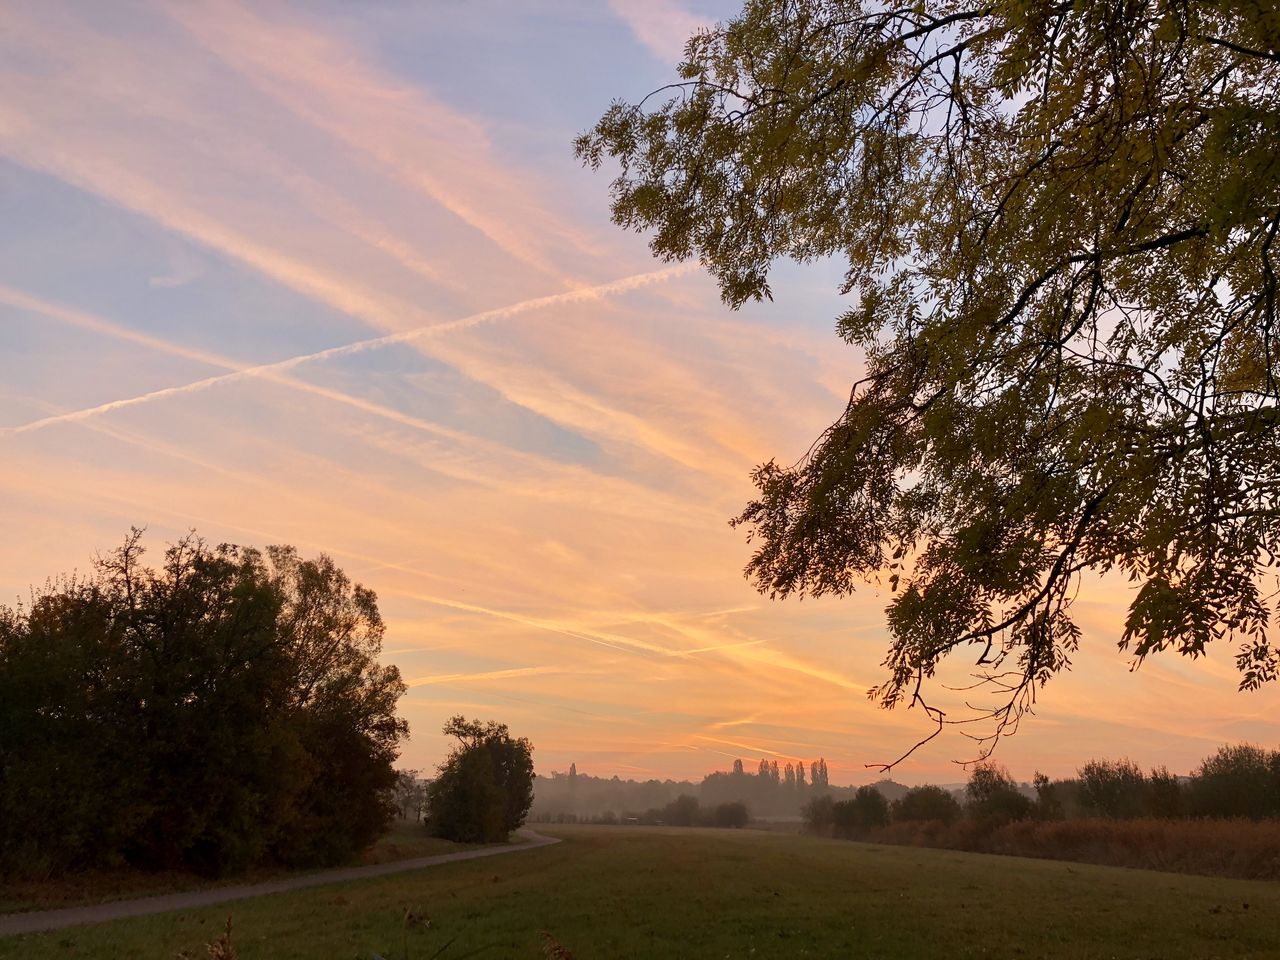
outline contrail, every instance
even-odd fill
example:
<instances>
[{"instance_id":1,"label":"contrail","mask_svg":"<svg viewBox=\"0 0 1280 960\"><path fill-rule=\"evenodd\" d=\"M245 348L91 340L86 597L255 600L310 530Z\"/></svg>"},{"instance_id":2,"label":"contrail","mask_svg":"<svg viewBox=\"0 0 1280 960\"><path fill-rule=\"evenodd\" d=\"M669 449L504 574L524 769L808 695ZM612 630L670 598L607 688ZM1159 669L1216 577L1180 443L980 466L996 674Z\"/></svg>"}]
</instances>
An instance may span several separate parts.
<instances>
[{"instance_id":1,"label":"contrail","mask_svg":"<svg viewBox=\"0 0 1280 960\"><path fill-rule=\"evenodd\" d=\"M306 364L357 354L469 328L554 305L600 299L640 288L697 270L697 264L688 263L635 275L608 282L535 298L451 320L347 344L264 364L241 366L215 354L168 345L162 348L171 353L230 369L225 373L177 386L159 389L140 395L46 417L13 427L0 428L0 435L11 435L35 431L55 424L81 421L117 410L153 402L174 396L199 392L215 386L251 378L265 378L313 392L311 386L281 375ZM7 291L3 299L15 305L36 309L36 301L14 291ZM74 311L64 311L64 316L96 329L109 326L101 322L85 323L86 316ZM130 334L127 338L155 348L163 342L143 334ZM330 391L325 394L336 399Z\"/></svg>"}]
</instances>

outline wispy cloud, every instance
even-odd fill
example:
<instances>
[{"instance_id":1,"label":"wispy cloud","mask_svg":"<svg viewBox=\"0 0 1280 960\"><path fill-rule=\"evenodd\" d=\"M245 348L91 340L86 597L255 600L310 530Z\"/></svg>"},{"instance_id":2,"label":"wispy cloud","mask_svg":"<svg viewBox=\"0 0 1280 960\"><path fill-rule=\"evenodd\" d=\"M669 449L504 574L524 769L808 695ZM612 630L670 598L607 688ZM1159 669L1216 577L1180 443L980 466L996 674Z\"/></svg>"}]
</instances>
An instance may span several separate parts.
<instances>
[{"instance_id":1,"label":"wispy cloud","mask_svg":"<svg viewBox=\"0 0 1280 960\"><path fill-rule=\"evenodd\" d=\"M657 59L673 65L681 59L685 44L694 33L714 26L711 22L690 12L674 0L646 0L640 3L629 0L610 0L610 7L617 16L624 21L636 37Z\"/></svg>"},{"instance_id":2,"label":"wispy cloud","mask_svg":"<svg viewBox=\"0 0 1280 960\"><path fill-rule=\"evenodd\" d=\"M191 393L250 378L270 379L341 402L358 405L362 410L422 428L425 421L397 413L384 406L280 376L304 365L350 356L398 344L406 344L556 305L599 299L640 288L691 271L692 265L680 265L531 299L449 321L431 324L392 334L367 339L267 363L251 365L236 364L213 353L175 346L159 339L105 323L84 313L52 305L8 288L0 288L0 300L25 309L51 314L97 332L108 333L172 354L230 369L227 373L47 417L0 430L0 435L25 433L59 424L81 421L119 410ZM429 425L436 432L444 429Z\"/></svg>"},{"instance_id":3,"label":"wispy cloud","mask_svg":"<svg viewBox=\"0 0 1280 960\"><path fill-rule=\"evenodd\" d=\"M163 8L203 44L261 89L300 117L355 150L365 153L409 187L426 195L493 242L500 250L550 276L563 275L546 255L547 243L528 228L541 217L544 225L557 219L544 209L535 212L528 183L519 182L510 169L492 161L488 138L480 125L360 59L337 39L294 20L275 19L230 0L214 4L166 3ZM562 239L575 233L565 225L555 231Z\"/></svg>"},{"instance_id":4,"label":"wispy cloud","mask_svg":"<svg viewBox=\"0 0 1280 960\"><path fill-rule=\"evenodd\" d=\"M607 224L605 181L577 171L568 140L616 94L640 91L704 22L675 0L610 4L569 24L579 33L552 52L527 37L565 37L564 6L513 5L499 24L452 5L414 5L371 13L334 6L145 0L100 13L88 4L11 4L0 37L0 192L10 199L0 231L0 382L11 426L0 431L0 597L78 564L139 522L161 543L194 526L213 540L293 543L309 553L324 550L376 591L389 629L386 657L418 682L403 703L416 728L403 762L426 769L447 749L434 730L449 711L495 716L536 741L538 766L695 777L735 756L826 756L835 776L868 779L859 764L897 753L925 718L876 710L864 699L885 646L880 595L782 605L763 602L739 574L751 548L725 522L751 493L748 468L771 456L789 460L837 414L860 359L823 329L838 309L828 276L737 316L723 312L713 285L690 265L656 270L640 242ZM1130 673L1109 649L1123 615L1125 585L1095 584L1099 605L1080 609L1089 647L1003 758L1019 772L1051 761L1057 774L1126 736L1148 751L1136 759L1186 770L1217 735L1280 736L1258 699L1235 697L1228 662ZM903 776L955 778L947 763L969 745L944 743ZM633 75L639 56L599 57L624 24L654 58ZM1194 696L1204 720L1188 726L1176 706Z\"/></svg>"}]
</instances>

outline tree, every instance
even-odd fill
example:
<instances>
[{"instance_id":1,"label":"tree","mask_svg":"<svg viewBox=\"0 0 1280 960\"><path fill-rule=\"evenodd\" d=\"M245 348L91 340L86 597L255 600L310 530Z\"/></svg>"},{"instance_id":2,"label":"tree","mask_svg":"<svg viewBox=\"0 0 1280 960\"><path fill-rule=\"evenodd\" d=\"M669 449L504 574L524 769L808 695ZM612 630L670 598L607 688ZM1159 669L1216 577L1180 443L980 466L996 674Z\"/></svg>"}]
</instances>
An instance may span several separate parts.
<instances>
[{"instance_id":1,"label":"tree","mask_svg":"<svg viewBox=\"0 0 1280 960\"><path fill-rule=\"evenodd\" d=\"M894 822L922 822L937 821L949 825L959 818L961 811L960 804L951 793L940 787L931 784L911 788L906 794L894 802L891 807L891 817Z\"/></svg>"},{"instance_id":2,"label":"tree","mask_svg":"<svg viewBox=\"0 0 1280 960\"><path fill-rule=\"evenodd\" d=\"M882 793L873 786L860 786L852 798L834 803L831 808L834 831L837 835L847 838L866 836L871 830L887 825L889 821L889 805Z\"/></svg>"},{"instance_id":3,"label":"tree","mask_svg":"<svg viewBox=\"0 0 1280 960\"><path fill-rule=\"evenodd\" d=\"M1033 808L1032 801L1020 792L1015 782L1005 768L990 762L975 765L966 788L966 802L965 812L972 818L989 827L1027 818L1031 815Z\"/></svg>"},{"instance_id":4,"label":"tree","mask_svg":"<svg viewBox=\"0 0 1280 960\"><path fill-rule=\"evenodd\" d=\"M1117 571L1139 582L1120 643L1136 662L1164 650L1198 657L1214 639L1235 643L1243 689L1274 680L1279 660L1266 631L1275 598L1261 594L1261 572L1280 547L1280 435L1275 238L1280 230L1280 23L1271 4L1150 0L980 4L957 0L888 5L849 0L748 0L739 17L690 39L678 81L635 104L615 102L575 149L594 168L612 155L622 166L612 185L612 216L622 227L652 231L652 250L663 259L701 258L730 306L770 296L769 271L774 259L842 258L850 304L837 330L867 361L843 412L794 467L767 462L754 473L759 495L737 518L757 545L746 572L770 596L849 594L861 580L884 582L893 593L886 681L869 693L883 705L920 704L940 729L951 720L925 699L924 687L946 655L970 645L991 692L984 756L1032 705L1037 687L1068 667L1080 635L1069 609L1082 573Z\"/></svg>"},{"instance_id":5,"label":"tree","mask_svg":"<svg viewBox=\"0 0 1280 960\"><path fill-rule=\"evenodd\" d=\"M671 826L694 826L699 822L700 806L698 798L685 794L681 794L663 808L661 819L664 824Z\"/></svg>"},{"instance_id":6,"label":"tree","mask_svg":"<svg viewBox=\"0 0 1280 960\"><path fill-rule=\"evenodd\" d=\"M1214 755L1205 759L1195 773L1189 786L1188 804L1192 815L1212 817L1243 817L1258 819L1280 816L1280 751L1269 751L1250 743L1222 746Z\"/></svg>"},{"instance_id":7,"label":"tree","mask_svg":"<svg viewBox=\"0 0 1280 960\"><path fill-rule=\"evenodd\" d=\"M444 724L443 734L457 738L459 743L441 765L427 792L427 824L434 835L461 842L499 842L524 823L533 800L533 773L532 746L527 738L512 739L505 724L468 720L459 714Z\"/></svg>"},{"instance_id":8,"label":"tree","mask_svg":"<svg viewBox=\"0 0 1280 960\"><path fill-rule=\"evenodd\" d=\"M1184 791L1177 777L1169 772L1165 766L1152 769L1146 780L1146 791L1144 801L1144 811L1147 816L1164 819L1176 819L1185 815Z\"/></svg>"},{"instance_id":9,"label":"tree","mask_svg":"<svg viewBox=\"0 0 1280 960\"><path fill-rule=\"evenodd\" d=\"M750 818L749 810L744 802L737 801L718 804L714 809L713 822L715 826L725 828L743 828L747 826Z\"/></svg>"},{"instance_id":10,"label":"tree","mask_svg":"<svg viewBox=\"0 0 1280 960\"><path fill-rule=\"evenodd\" d=\"M1147 782L1142 770L1131 760L1107 761L1095 761L1087 762L1078 772L1081 799L1086 808L1096 815L1119 819L1130 819L1144 814L1147 791Z\"/></svg>"},{"instance_id":11,"label":"tree","mask_svg":"<svg viewBox=\"0 0 1280 960\"><path fill-rule=\"evenodd\" d=\"M1037 770L1033 777L1033 784L1036 795L1034 815L1040 820L1060 820L1065 818L1066 809L1061 795L1064 791L1061 783L1052 781L1049 776Z\"/></svg>"},{"instance_id":12,"label":"tree","mask_svg":"<svg viewBox=\"0 0 1280 960\"><path fill-rule=\"evenodd\" d=\"M373 592L351 583L327 557L303 561L289 548L211 547L193 534L168 547L159 571L143 565L142 533L135 529L119 549L97 560L89 577L54 580L25 608L0 610L0 871L59 870L123 863L148 868L189 868L213 874L265 862L316 864L337 862L364 848L385 829L395 809L388 800L396 779L393 763L408 726L394 711L405 688L396 669L378 664L383 628Z\"/></svg>"},{"instance_id":13,"label":"tree","mask_svg":"<svg viewBox=\"0 0 1280 960\"><path fill-rule=\"evenodd\" d=\"M397 780L394 789L395 800L399 815L403 819L420 820L425 806L427 781L418 778L418 770L401 770L396 773Z\"/></svg>"}]
</instances>

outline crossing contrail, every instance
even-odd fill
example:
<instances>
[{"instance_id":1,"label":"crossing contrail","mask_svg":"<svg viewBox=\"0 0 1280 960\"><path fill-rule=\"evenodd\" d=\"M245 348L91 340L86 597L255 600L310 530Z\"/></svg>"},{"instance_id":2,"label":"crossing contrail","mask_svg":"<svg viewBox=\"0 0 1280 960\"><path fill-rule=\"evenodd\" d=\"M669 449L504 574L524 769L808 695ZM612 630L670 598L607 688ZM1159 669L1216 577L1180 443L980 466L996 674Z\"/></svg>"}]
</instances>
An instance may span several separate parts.
<instances>
[{"instance_id":1,"label":"crossing contrail","mask_svg":"<svg viewBox=\"0 0 1280 960\"><path fill-rule=\"evenodd\" d=\"M262 378L304 389L300 381L281 376L303 365L407 343L473 327L555 305L601 299L661 282L697 270L697 264L688 263L630 276L612 281L530 299L455 319L354 342L311 353L257 365L238 365L228 359L209 352L174 347L147 335L130 333L128 339L175 354L228 369L225 373L131 397L110 401L94 406L49 416L16 426L0 428L0 435L13 435L35 431L58 424L82 421L118 410L150 403L174 396L195 393L219 385L254 378ZM0 295L0 299L32 310L33 299L10 290L10 296ZM77 317L82 326L86 316L75 311L64 311L67 317ZM111 325L98 321L86 325L106 328ZM334 392L324 391L332 399Z\"/></svg>"}]
</instances>

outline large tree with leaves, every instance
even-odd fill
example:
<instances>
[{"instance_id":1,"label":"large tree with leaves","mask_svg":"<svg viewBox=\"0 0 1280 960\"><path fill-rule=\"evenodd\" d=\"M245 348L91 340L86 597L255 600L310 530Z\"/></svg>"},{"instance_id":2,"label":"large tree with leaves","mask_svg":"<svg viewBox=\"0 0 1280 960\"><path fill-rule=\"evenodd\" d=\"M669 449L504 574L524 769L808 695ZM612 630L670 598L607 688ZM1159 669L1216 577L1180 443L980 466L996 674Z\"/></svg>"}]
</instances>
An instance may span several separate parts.
<instances>
[{"instance_id":1,"label":"large tree with leaves","mask_svg":"<svg viewBox=\"0 0 1280 960\"><path fill-rule=\"evenodd\" d=\"M119 549L99 558L90 575L54 581L17 609L0 606L0 873L44 873L121 863L151 868L185 867L213 873L264 863L315 864L339 862L367 846L387 827L393 809L387 797L397 778L392 764L408 728L395 709L406 688L396 668L377 662L384 628L373 592L350 581L327 556L305 561L291 548L212 547L193 535L170 546L159 570L144 565L141 535L136 529Z\"/></svg>"},{"instance_id":2,"label":"large tree with leaves","mask_svg":"<svg viewBox=\"0 0 1280 960\"><path fill-rule=\"evenodd\" d=\"M534 774L531 742L526 738L512 738L505 724L469 720L457 714L442 727L445 735L457 738L458 744L437 770L436 776L427 788L426 817L428 829L436 836L462 842L501 842L524 823L533 801Z\"/></svg>"},{"instance_id":3,"label":"large tree with leaves","mask_svg":"<svg viewBox=\"0 0 1280 960\"><path fill-rule=\"evenodd\" d=\"M1080 635L1069 609L1082 573L1119 571L1138 585L1119 644L1137 661L1164 649L1198 657L1214 639L1233 642L1245 689L1274 680L1278 658L1267 633L1273 610L1266 588L1280 532L1275 243L1280 223L1280 10L1274 1L1120 0L870 3L853 0L750 0L737 18L690 39L678 81L634 104L617 101L576 146L584 162L621 161L611 194L617 223L652 233L652 249L664 259L701 258L730 306L769 296L768 271L776 258L842 258L851 307L838 321L839 335L865 352L865 370L841 415L794 467L768 462L755 472L760 495L738 517L757 544L747 572L767 594L848 594L860 580L883 581L892 591L887 680L870 693L883 704L920 703L942 724L921 693L947 654L973 644L983 679L998 688L989 735L1013 730L1042 683L1067 666Z\"/></svg>"}]
</instances>

